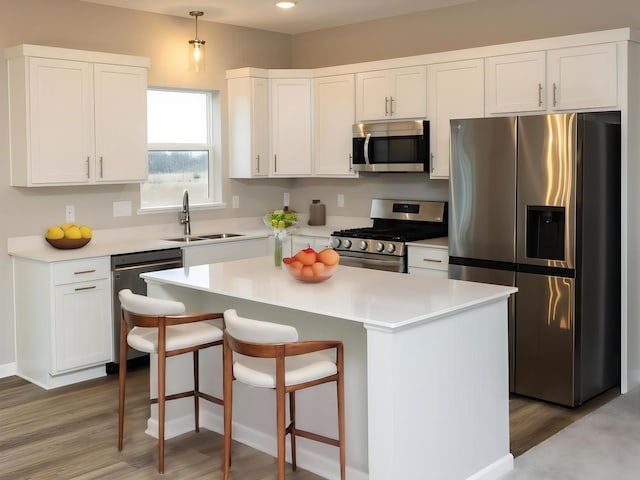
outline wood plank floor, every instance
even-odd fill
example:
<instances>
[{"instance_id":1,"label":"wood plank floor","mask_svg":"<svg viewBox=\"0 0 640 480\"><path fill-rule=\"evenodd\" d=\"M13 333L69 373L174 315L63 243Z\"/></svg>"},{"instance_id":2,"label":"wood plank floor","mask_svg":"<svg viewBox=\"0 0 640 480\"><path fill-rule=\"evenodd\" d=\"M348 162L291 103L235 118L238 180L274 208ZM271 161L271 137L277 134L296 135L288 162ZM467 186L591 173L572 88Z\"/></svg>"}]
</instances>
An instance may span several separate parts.
<instances>
[{"instance_id":1,"label":"wood plank floor","mask_svg":"<svg viewBox=\"0 0 640 480\"><path fill-rule=\"evenodd\" d=\"M223 444L221 435L203 429L200 433L189 433L166 442L165 476L157 474L157 441L144 433L148 411L148 369L140 368L130 372L128 377L124 451L117 452L117 376L113 375L72 386L46 391L17 377L0 378L0 479L67 480L112 479L221 479ZM517 456L619 394L612 389L577 409L569 409L515 396L510 399L511 419L511 452ZM275 459L240 443L234 443L232 474L234 480L271 480L277 478ZM320 480L318 476L300 469L293 473L288 465L287 480Z\"/></svg>"}]
</instances>

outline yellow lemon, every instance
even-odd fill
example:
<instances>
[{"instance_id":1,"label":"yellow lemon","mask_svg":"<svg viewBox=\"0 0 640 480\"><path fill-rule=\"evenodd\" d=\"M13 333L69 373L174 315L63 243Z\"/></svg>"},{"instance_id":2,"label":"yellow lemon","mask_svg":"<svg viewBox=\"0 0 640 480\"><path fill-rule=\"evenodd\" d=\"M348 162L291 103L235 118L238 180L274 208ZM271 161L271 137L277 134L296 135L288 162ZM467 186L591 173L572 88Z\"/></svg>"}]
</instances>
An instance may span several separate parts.
<instances>
[{"instance_id":1,"label":"yellow lemon","mask_svg":"<svg viewBox=\"0 0 640 480\"><path fill-rule=\"evenodd\" d=\"M46 238L51 239L61 239L65 236L64 232L62 228L58 226L53 226L48 229L45 235Z\"/></svg>"},{"instance_id":2,"label":"yellow lemon","mask_svg":"<svg viewBox=\"0 0 640 480\"><path fill-rule=\"evenodd\" d=\"M92 236L92 230L89 226L85 225L83 225L79 228L82 238L88 239L86 238L89 238L89 240Z\"/></svg>"},{"instance_id":3,"label":"yellow lemon","mask_svg":"<svg viewBox=\"0 0 640 480\"><path fill-rule=\"evenodd\" d=\"M71 226L64 231L65 238L74 239L78 239L82 238L82 236L79 227L75 226Z\"/></svg>"},{"instance_id":4,"label":"yellow lemon","mask_svg":"<svg viewBox=\"0 0 640 480\"><path fill-rule=\"evenodd\" d=\"M72 227L76 227L78 226L74 223L66 223L62 225L61 226L62 230L65 231Z\"/></svg>"}]
</instances>

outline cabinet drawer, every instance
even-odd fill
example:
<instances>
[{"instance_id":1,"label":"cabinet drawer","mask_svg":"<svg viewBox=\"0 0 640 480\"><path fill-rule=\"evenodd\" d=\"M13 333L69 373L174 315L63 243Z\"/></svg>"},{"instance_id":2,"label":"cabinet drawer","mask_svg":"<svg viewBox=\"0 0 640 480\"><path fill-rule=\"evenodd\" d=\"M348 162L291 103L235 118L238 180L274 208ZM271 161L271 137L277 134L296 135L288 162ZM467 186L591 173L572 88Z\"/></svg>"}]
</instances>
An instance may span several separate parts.
<instances>
[{"instance_id":1,"label":"cabinet drawer","mask_svg":"<svg viewBox=\"0 0 640 480\"><path fill-rule=\"evenodd\" d=\"M408 267L424 268L438 270L448 270L448 250L446 249L425 247L416 247L410 246L408 250Z\"/></svg>"},{"instance_id":2,"label":"cabinet drawer","mask_svg":"<svg viewBox=\"0 0 640 480\"><path fill-rule=\"evenodd\" d=\"M108 256L103 258L94 258L68 261L56 263L53 267L53 271L54 285L59 285L71 283L90 281L108 278L110 277L110 261Z\"/></svg>"}]
</instances>

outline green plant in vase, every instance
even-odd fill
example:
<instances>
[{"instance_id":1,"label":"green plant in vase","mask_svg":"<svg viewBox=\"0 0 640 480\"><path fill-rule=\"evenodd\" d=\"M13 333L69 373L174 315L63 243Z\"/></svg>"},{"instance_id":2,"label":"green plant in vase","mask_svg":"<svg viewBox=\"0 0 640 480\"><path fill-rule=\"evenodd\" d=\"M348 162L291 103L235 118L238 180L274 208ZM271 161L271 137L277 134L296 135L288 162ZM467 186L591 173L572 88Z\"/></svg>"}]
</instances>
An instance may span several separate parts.
<instances>
[{"instance_id":1,"label":"green plant in vase","mask_svg":"<svg viewBox=\"0 0 640 480\"><path fill-rule=\"evenodd\" d=\"M280 268L282 264L282 246L287 237L292 231L294 229L298 222L297 214L294 212L290 212L283 209L278 209L264 216L263 220L265 224L273 229L274 237L274 262L275 266Z\"/></svg>"}]
</instances>

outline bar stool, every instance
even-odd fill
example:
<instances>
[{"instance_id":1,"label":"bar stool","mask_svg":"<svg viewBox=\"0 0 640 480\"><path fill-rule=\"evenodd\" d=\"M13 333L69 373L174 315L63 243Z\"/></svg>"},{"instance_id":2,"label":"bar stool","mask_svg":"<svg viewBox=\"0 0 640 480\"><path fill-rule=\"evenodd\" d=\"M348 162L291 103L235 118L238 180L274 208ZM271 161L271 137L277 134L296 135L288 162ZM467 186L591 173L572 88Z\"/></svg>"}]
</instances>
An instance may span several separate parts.
<instances>
[{"instance_id":1,"label":"bar stool","mask_svg":"<svg viewBox=\"0 0 640 480\"><path fill-rule=\"evenodd\" d=\"M165 401L194 396L195 431L199 431L199 399L202 398L223 406L223 400L199 391L199 363L198 354L200 350L223 344L223 333L222 329L208 322L210 320L224 318L222 313L203 313L185 314L185 307L183 303L169 300L153 298L135 294L130 289L123 289L118 293L121 304L121 319L119 385L118 450L123 449L123 436L126 374L127 370L127 355L129 347L142 352L158 354L158 396L150 402L158 404L158 429L159 452L158 465L159 473L164 473L164 457ZM166 358L193 351L193 377L194 387L192 391L165 395Z\"/></svg>"},{"instance_id":2,"label":"bar stool","mask_svg":"<svg viewBox=\"0 0 640 480\"><path fill-rule=\"evenodd\" d=\"M234 309L224 311L225 328L224 337L224 480L229 480L231 460L232 422L232 381L236 380L254 387L276 389L277 450L278 480L285 480L285 436L291 434L292 469L296 471L296 437L298 436L339 447L340 479L345 480L343 345L341 341L298 341L298 333L295 327L240 317ZM338 440L296 428L295 420L295 391L322 384L336 381L338 421ZM285 405L287 392L289 399L290 425L285 425Z\"/></svg>"}]
</instances>

